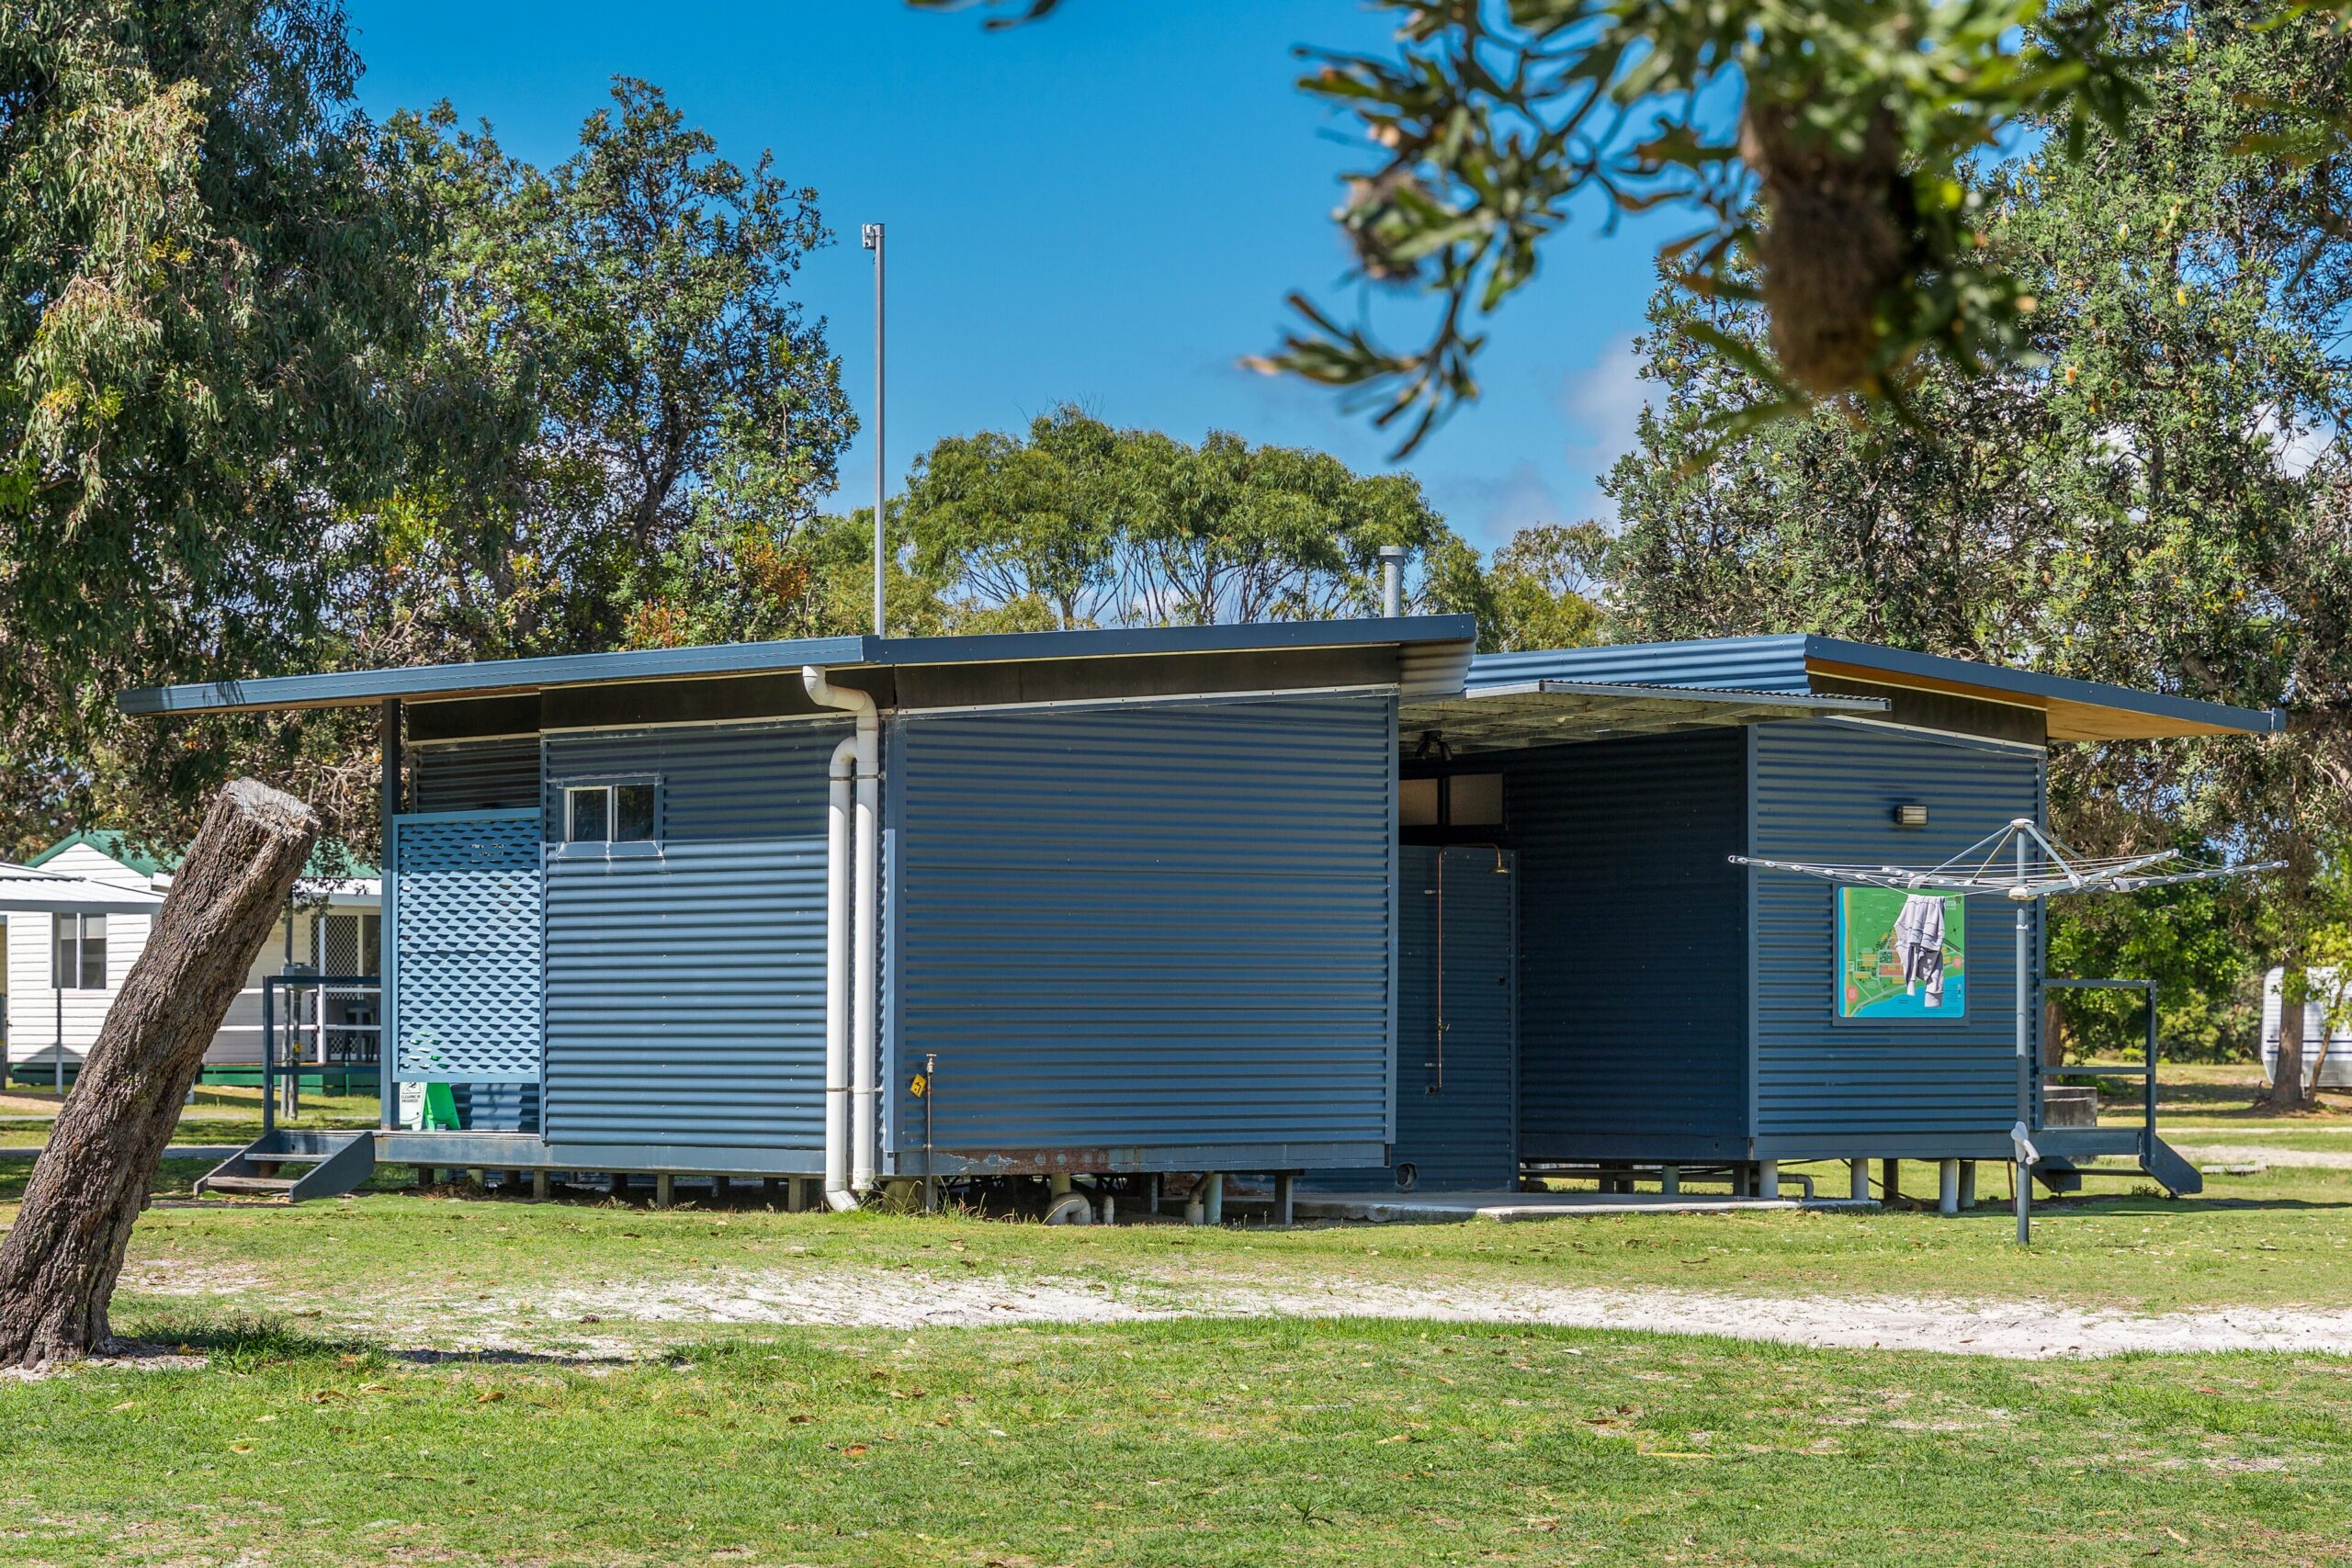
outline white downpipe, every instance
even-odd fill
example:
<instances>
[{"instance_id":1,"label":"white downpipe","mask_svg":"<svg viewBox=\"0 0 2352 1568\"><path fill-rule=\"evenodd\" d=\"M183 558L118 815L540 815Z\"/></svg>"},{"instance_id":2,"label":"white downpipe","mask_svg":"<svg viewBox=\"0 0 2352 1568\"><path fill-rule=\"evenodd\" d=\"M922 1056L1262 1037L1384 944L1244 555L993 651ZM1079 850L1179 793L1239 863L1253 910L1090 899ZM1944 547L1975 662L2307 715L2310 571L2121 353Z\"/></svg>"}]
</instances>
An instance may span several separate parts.
<instances>
[{"instance_id":1,"label":"white downpipe","mask_svg":"<svg viewBox=\"0 0 2352 1568\"><path fill-rule=\"evenodd\" d=\"M845 738L833 751L829 771L824 1084L824 1195L829 1207L839 1212L857 1206L850 1181L849 1111L851 1041L850 936L852 881L852 786L855 739Z\"/></svg>"},{"instance_id":2,"label":"white downpipe","mask_svg":"<svg viewBox=\"0 0 2352 1568\"><path fill-rule=\"evenodd\" d=\"M877 983L879 819L878 714L874 699L864 692L831 684L822 668L805 666L804 688L818 705L853 714L856 731L834 752L829 786L827 1008L826 1192L829 1206L849 1209L875 1185L878 1157L878 1002ZM855 810L853 829L850 796L854 781Z\"/></svg>"},{"instance_id":3,"label":"white downpipe","mask_svg":"<svg viewBox=\"0 0 2352 1568\"><path fill-rule=\"evenodd\" d=\"M862 1197L875 1188L878 1163L878 1066L879 809L878 725L870 698L855 734L857 776L855 782L856 847L854 959L853 1190Z\"/></svg>"}]
</instances>

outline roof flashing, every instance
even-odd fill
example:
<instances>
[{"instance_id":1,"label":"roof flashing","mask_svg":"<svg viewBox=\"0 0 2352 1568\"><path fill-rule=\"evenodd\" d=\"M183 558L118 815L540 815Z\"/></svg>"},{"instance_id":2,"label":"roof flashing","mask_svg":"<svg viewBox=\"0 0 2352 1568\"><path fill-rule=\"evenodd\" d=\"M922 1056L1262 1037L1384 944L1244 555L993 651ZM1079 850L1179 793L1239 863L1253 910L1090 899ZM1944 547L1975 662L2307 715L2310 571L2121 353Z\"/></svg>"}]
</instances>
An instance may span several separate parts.
<instances>
[{"instance_id":1,"label":"roof flashing","mask_svg":"<svg viewBox=\"0 0 2352 1568\"><path fill-rule=\"evenodd\" d=\"M1476 636L1476 622L1468 615L889 638L858 636L559 656L141 688L123 693L117 701L121 711L135 716L355 705L391 699L423 702L470 699L626 683L768 675L813 664L838 671L1084 660L1119 660L1208 653L1242 655L1310 649L1458 645L1464 663Z\"/></svg>"}]
</instances>

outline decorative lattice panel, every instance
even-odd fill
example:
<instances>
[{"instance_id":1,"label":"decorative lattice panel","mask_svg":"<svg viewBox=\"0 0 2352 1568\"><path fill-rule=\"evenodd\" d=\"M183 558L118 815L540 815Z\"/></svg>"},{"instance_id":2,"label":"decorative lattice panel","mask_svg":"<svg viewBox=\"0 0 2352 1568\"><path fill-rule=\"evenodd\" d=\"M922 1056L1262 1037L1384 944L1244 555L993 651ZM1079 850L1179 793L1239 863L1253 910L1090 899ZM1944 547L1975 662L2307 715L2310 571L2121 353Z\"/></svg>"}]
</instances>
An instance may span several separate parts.
<instances>
[{"instance_id":1,"label":"decorative lattice panel","mask_svg":"<svg viewBox=\"0 0 2352 1568\"><path fill-rule=\"evenodd\" d=\"M542 1075L542 873L539 813L526 810L397 818L394 903L396 1077L401 1080L535 1084Z\"/></svg>"}]
</instances>

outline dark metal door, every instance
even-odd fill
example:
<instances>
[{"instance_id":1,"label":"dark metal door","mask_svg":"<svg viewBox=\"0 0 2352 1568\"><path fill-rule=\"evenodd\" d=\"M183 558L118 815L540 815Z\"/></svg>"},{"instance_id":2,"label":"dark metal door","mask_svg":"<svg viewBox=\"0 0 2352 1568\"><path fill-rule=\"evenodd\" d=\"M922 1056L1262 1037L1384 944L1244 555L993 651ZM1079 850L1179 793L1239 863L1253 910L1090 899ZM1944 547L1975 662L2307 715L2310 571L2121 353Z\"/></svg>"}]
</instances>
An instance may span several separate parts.
<instances>
[{"instance_id":1,"label":"dark metal door","mask_svg":"<svg viewBox=\"0 0 2352 1568\"><path fill-rule=\"evenodd\" d=\"M1398 1185L1422 1190L1509 1190L1517 1179L1516 961L1516 886L1514 856L1491 847L1408 846L1400 849L1399 995L1395 1176Z\"/></svg>"}]
</instances>

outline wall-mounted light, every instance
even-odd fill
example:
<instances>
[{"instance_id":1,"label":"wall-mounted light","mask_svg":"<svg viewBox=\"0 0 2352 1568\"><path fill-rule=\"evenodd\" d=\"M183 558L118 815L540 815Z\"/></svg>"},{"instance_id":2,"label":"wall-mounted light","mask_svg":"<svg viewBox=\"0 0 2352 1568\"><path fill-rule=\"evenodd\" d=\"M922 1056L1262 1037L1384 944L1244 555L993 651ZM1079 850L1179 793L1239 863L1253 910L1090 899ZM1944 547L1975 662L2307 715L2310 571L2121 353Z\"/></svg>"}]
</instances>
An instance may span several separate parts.
<instances>
[{"instance_id":1,"label":"wall-mounted light","mask_svg":"<svg viewBox=\"0 0 2352 1568\"><path fill-rule=\"evenodd\" d=\"M1898 804L1894 809L1893 818L1895 824L1903 828L1923 828L1928 825L1929 812L1927 805L1915 803Z\"/></svg>"}]
</instances>

